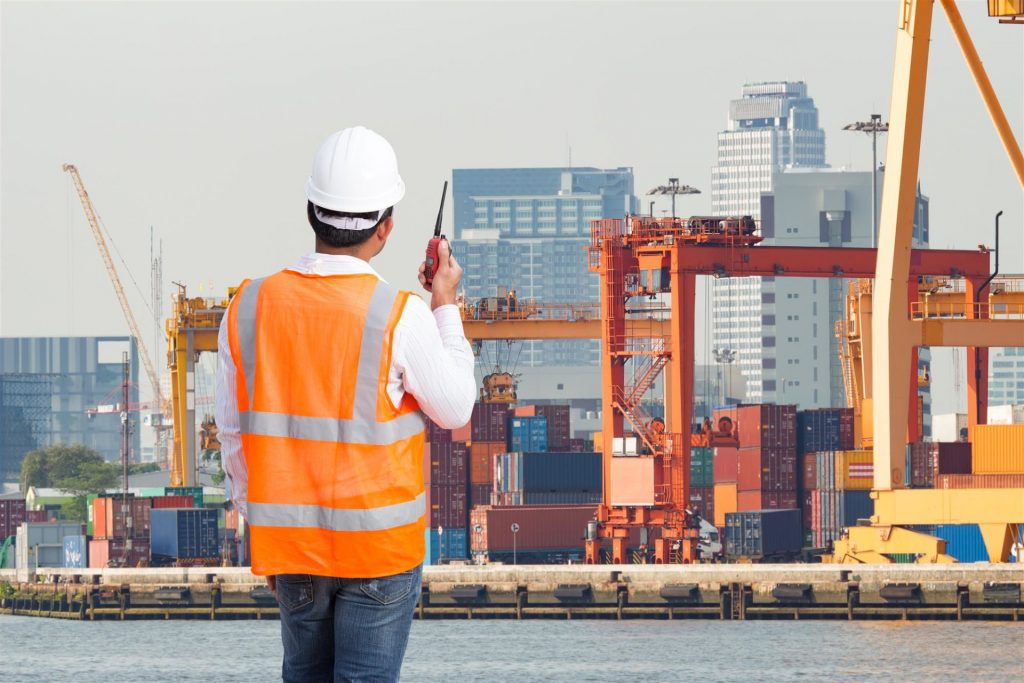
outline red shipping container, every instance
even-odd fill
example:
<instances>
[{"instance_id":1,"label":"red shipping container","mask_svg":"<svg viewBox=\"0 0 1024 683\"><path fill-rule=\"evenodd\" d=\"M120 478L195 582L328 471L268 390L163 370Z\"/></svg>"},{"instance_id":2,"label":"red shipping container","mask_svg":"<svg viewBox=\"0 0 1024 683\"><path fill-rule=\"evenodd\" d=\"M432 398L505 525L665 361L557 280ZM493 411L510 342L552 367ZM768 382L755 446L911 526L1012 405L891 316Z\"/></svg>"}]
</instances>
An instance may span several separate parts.
<instances>
[{"instance_id":1,"label":"red shipping container","mask_svg":"<svg viewBox=\"0 0 1024 683\"><path fill-rule=\"evenodd\" d=\"M731 447L717 447L714 449L713 462L713 475L715 483L725 483L737 481L738 467L738 449Z\"/></svg>"},{"instance_id":2,"label":"red shipping container","mask_svg":"<svg viewBox=\"0 0 1024 683\"><path fill-rule=\"evenodd\" d=\"M194 508L194 503L193 496L189 495L170 495L166 496L155 496L151 498L151 507L156 509L171 508Z\"/></svg>"},{"instance_id":3,"label":"red shipping container","mask_svg":"<svg viewBox=\"0 0 1024 683\"><path fill-rule=\"evenodd\" d=\"M465 485L468 480L468 449L464 442L449 442L443 443L430 443L430 458L431 468L429 481L434 484L443 485Z\"/></svg>"},{"instance_id":4,"label":"red shipping container","mask_svg":"<svg viewBox=\"0 0 1024 683\"><path fill-rule=\"evenodd\" d=\"M570 421L570 407L566 405L542 405L536 407L536 415L547 417L548 441L548 451L570 451L569 443L571 434Z\"/></svg>"},{"instance_id":5,"label":"red shipping container","mask_svg":"<svg viewBox=\"0 0 1024 683\"><path fill-rule=\"evenodd\" d=\"M801 465L801 472L800 483L803 490L808 490L816 488L818 475L817 470L817 454L812 452L800 455Z\"/></svg>"},{"instance_id":6,"label":"red shipping container","mask_svg":"<svg viewBox=\"0 0 1024 683\"><path fill-rule=\"evenodd\" d=\"M691 487L690 492L688 508L692 511L698 514L704 519L710 521L714 520L714 486L706 487Z\"/></svg>"},{"instance_id":7,"label":"red shipping container","mask_svg":"<svg viewBox=\"0 0 1024 683\"><path fill-rule=\"evenodd\" d=\"M734 410L734 420L738 430L740 447L749 447L765 445L786 448L796 448L796 407L792 405L758 404L752 405L740 406ZM722 413L728 415L728 410Z\"/></svg>"},{"instance_id":8,"label":"red shipping container","mask_svg":"<svg viewBox=\"0 0 1024 683\"><path fill-rule=\"evenodd\" d=\"M739 511L770 509L797 509L797 497L795 491L765 491L755 490L753 491L737 491L737 507Z\"/></svg>"},{"instance_id":9,"label":"red shipping container","mask_svg":"<svg viewBox=\"0 0 1024 683\"><path fill-rule=\"evenodd\" d=\"M8 499L6 500L0 500L0 543L9 536L15 536L18 528L21 524L27 521L27 509L25 500L16 500Z\"/></svg>"},{"instance_id":10,"label":"red shipping container","mask_svg":"<svg viewBox=\"0 0 1024 683\"><path fill-rule=\"evenodd\" d=\"M803 525L805 529L813 529L812 510L812 504L814 496L813 490L805 490L800 496L800 507L802 511Z\"/></svg>"},{"instance_id":11,"label":"red shipping container","mask_svg":"<svg viewBox=\"0 0 1024 683\"><path fill-rule=\"evenodd\" d=\"M496 442L486 441L482 442L473 442L470 446L470 484L490 484L494 478L494 457L498 454L506 452L507 448L504 441Z\"/></svg>"},{"instance_id":12,"label":"red shipping container","mask_svg":"<svg viewBox=\"0 0 1024 683\"><path fill-rule=\"evenodd\" d=\"M972 470L972 459L971 444L967 442L919 442L910 444L911 462L911 486L928 487L934 486L937 476L944 474L970 474Z\"/></svg>"},{"instance_id":13,"label":"red shipping container","mask_svg":"<svg viewBox=\"0 0 1024 683\"><path fill-rule=\"evenodd\" d=\"M1024 488L1024 474L945 474L937 476L935 488L955 489L968 488L1012 488L1019 489Z\"/></svg>"},{"instance_id":14,"label":"red shipping container","mask_svg":"<svg viewBox=\"0 0 1024 683\"><path fill-rule=\"evenodd\" d=\"M514 416L519 417L533 417L538 415L537 410L538 406L532 405L524 405L522 406L518 406L513 409Z\"/></svg>"},{"instance_id":15,"label":"red shipping container","mask_svg":"<svg viewBox=\"0 0 1024 683\"><path fill-rule=\"evenodd\" d=\"M483 403L477 402L474 406L471 421L471 441L505 442L507 437L508 408L507 404L499 403Z\"/></svg>"},{"instance_id":16,"label":"red shipping container","mask_svg":"<svg viewBox=\"0 0 1024 683\"><path fill-rule=\"evenodd\" d=\"M431 514L430 523L431 528L443 527L448 528L465 528L467 524L468 514L466 486L439 485L431 484L430 509Z\"/></svg>"},{"instance_id":17,"label":"red shipping container","mask_svg":"<svg viewBox=\"0 0 1024 683\"><path fill-rule=\"evenodd\" d=\"M426 420L426 441L429 443L446 443L452 441L452 430L441 428L428 418Z\"/></svg>"},{"instance_id":18,"label":"red shipping container","mask_svg":"<svg viewBox=\"0 0 1024 683\"><path fill-rule=\"evenodd\" d=\"M574 506L526 506L504 507L488 506L473 508L469 528L474 530L470 535L472 553L481 553L513 550L513 534L511 530L513 522L519 526L514 542L519 551L540 550L574 550L583 548L587 523L595 517L596 505ZM481 527L480 533L475 532L477 525Z\"/></svg>"},{"instance_id":19,"label":"red shipping container","mask_svg":"<svg viewBox=\"0 0 1024 683\"><path fill-rule=\"evenodd\" d=\"M796 456L793 450L786 448L764 447L740 447L738 454L738 464L737 481L739 490L795 491L797 487L796 474Z\"/></svg>"},{"instance_id":20,"label":"red shipping container","mask_svg":"<svg viewBox=\"0 0 1024 683\"><path fill-rule=\"evenodd\" d=\"M108 562L112 558L116 560L116 564L120 564L125 551L125 541L121 539L94 539L89 542L88 562L90 568L103 568L108 566ZM132 542L132 546L128 556L126 566L130 567L147 566L150 560L150 543L148 539L134 538Z\"/></svg>"},{"instance_id":21,"label":"red shipping container","mask_svg":"<svg viewBox=\"0 0 1024 683\"><path fill-rule=\"evenodd\" d=\"M568 452L595 452L592 443L585 439L573 438L569 440L569 445Z\"/></svg>"},{"instance_id":22,"label":"red shipping container","mask_svg":"<svg viewBox=\"0 0 1024 683\"><path fill-rule=\"evenodd\" d=\"M32 523L45 523L49 521L49 513L45 510L27 510L25 521Z\"/></svg>"},{"instance_id":23,"label":"red shipping container","mask_svg":"<svg viewBox=\"0 0 1024 683\"><path fill-rule=\"evenodd\" d=\"M460 427L452 430L451 441L470 442L472 439L472 426L470 422Z\"/></svg>"},{"instance_id":24,"label":"red shipping container","mask_svg":"<svg viewBox=\"0 0 1024 683\"><path fill-rule=\"evenodd\" d=\"M93 528L94 538L100 539L109 538L124 538L126 533L125 515L122 506L122 498L117 496L109 498L96 498L93 502ZM132 519L132 538L148 538L150 526L151 498L136 498L129 495L128 502Z\"/></svg>"},{"instance_id":25,"label":"red shipping container","mask_svg":"<svg viewBox=\"0 0 1024 683\"><path fill-rule=\"evenodd\" d=\"M493 488L493 484L471 484L469 489L470 495L469 505L472 507L483 505L490 505L492 496Z\"/></svg>"}]
</instances>

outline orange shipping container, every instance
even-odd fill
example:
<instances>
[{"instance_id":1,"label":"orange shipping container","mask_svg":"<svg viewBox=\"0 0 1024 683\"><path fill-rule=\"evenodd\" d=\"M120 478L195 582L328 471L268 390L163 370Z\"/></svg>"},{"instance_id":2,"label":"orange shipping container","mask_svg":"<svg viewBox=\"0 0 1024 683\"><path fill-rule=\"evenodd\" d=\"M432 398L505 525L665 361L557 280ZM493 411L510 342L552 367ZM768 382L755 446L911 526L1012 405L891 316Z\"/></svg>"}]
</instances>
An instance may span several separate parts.
<instances>
[{"instance_id":1,"label":"orange shipping container","mask_svg":"<svg viewBox=\"0 0 1024 683\"><path fill-rule=\"evenodd\" d=\"M531 417L537 415L537 406L531 405L525 406L519 406L514 409L514 416L519 417Z\"/></svg>"},{"instance_id":2,"label":"orange shipping container","mask_svg":"<svg viewBox=\"0 0 1024 683\"><path fill-rule=\"evenodd\" d=\"M1024 489L1024 474L941 474L936 476L935 488L946 489L979 488L1011 488Z\"/></svg>"},{"instance_id":3,"label":"orange shipping container","mask_svg":"<svg viewBox=\"0 0 1024 683\"><path fill-rule=\"evenodd\" d=\"M1014 424L1012 425L978 425L971 434L974 474L1024 474L1024 424Z\"/></svg>"},{"instance_id":4,"label":"orange shipping container","mask_svg":"<svg viewBox=\"0 0 1024 683\"><path fill-rule=\"evenodd\" d=\"M737 487L735 483L719 483L714 485L714 524L719 527L724 527L726 513L736 512L738 508L737 491Z\"/></svg>"},{"instance_id":5,"label":"orange shipping container","mask_svg":"<svg viewBox=\"0 0 1024 683\"><path fill-rule=\"evenodd\" d=\"M873 483L873 452L869 450L835 451L835 489L840 490L871 490Z\"/></svg>"},{"instance_id":6,"label":"orange shipping container","mask_svg":"<svg viewBox=\"0 0 1024 683\"><path fill-rule=\"evenodd\" d=\"M662 485L662 467L655 467L655 462L653 458L632 457L612 457L611 462L611 469L610 492L612 500L612 505L625 505L652 506L656 502L655 493Z\"/></svg>"},{"instance_id":7,"label":"orange shipping container","mask_svg":"<svg viewBox=\"0 0 1024 683\"><path fill-rule=\"evenodd\" d=\"M592 437L594 452L603 452L603 437L601 431L596 431L592 433Z\"/></svg>"},{"instance_id":8,"label":"orange shipping container","mask_svg":"<svg viewBox=\"0 0 1024 683\"><path fill-rule=\"evenodd\" d=\"M472 438L472 428L471 423L467 423L466 425L452 430L451 437L451 441L458 441L469 442Z\"/></svg>"},{"instance_id":9,"label":"orange shipping container","mask_svg":"<svg viewBox=\"0 0 1024 683\"><path fill-rule=\"evenodd\" d=\"M470 445L470 484L487 484L493 482L494 472L494 455L508 451L504 442L475 442Z\"/></svg>"}]
</instances>

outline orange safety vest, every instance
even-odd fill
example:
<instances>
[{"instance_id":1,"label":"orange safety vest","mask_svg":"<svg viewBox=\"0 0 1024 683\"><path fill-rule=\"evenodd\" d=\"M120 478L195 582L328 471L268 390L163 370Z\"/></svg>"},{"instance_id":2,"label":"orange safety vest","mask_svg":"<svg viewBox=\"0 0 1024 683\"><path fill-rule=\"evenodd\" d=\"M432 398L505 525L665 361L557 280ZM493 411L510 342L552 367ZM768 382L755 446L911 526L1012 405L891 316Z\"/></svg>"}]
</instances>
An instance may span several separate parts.
<instances>
[{"instance_id":1,"label":"orange safety vest","mask_svg":"<svg viewBox=\"0 0 1024 683\"><path fill-rule=\"evenodd\" d=\"M253 574L297 573L350 578L371 578L405 572L422 562L425 554L424 419L414 398L408 392L397 407L387 393L393 332L410 292L398 291L372 274L313 276L286 270L264 278L243 282L227 312L230 352L238 371L236 388L243 451L248 470L248 508Z\"/></svg>"}]
</instances>

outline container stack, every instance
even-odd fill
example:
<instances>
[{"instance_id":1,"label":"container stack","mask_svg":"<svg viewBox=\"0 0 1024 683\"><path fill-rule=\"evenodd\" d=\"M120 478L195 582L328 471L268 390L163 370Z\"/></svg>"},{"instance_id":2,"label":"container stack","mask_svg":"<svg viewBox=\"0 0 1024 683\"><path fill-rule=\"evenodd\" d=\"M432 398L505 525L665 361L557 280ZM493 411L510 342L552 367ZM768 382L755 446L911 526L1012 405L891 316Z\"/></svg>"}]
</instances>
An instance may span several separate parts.
<instances>
[{"instance_id":1,"label":"container stack","mask_svg":"<svg viewBox=\"0 0 1024 683\"><path fill-rule=\"evenodd\" d=\"M714 484L713 449L705 447L691 447L691 472L689 509L710 522L714 520Z\"/></svg>"},{"instance_id":2,"label":"container stack","mask_svg":"<svg viewBox=\"0 0 1024 683\"><path fill-rule=\"evenodd\" d=\"M27 520L27 510L25 500L0 499L0 545L9 537L16 536L18 527Z\"/></svg>"},{"instance_id":3,"label":"container stack","mask_svg":"<svg viewBox=\"0 0 1024 683\"><path fill-rule=\"evenodd\" d=\"M959 474L970 474L972 470L972 444L967 442L920 442L907 445L905 473L906 483L913 488L934 488L938 477L942 475Z\"/></svg>"},{"instance_id":4,"label":"container stack","mask_svg":"<svg viewBox=\"0 0 1024 683\"><path fill-rule=\"evenodd\" d=\"M874 508L869 494L873 481L873 452L868 450L849 450L845 451L823 451L803 454L801 467L803 524L805 541L809 546L819 548L825 547L838 538L845 527L856 525L858 519L868 519Z\"/></svg>"},{"instance_id":5,"label":"container stack","mask_svg":"<svg viewBox=\"0 0 1024 683\"><path fill-rule=\"evenodd\" d=\"M150 560L150 543L152 498L128 496L126 511L122 496L115 495L110 497L97 497L91 502L92 518L92 539L89 543L88 560L90 568L100 568L108 566L146 566ZM130 549L126 549L126 540L130 537Z\"/></svg>"},{"instance_id":6,"label":"container stack","mask_svg":"<svg viewBox=\"0 0 1024 683\"><path fill-rule=\"evenodd\" d=\"M436 563L440 557L466 557L466 548L457 546L458 537L465 538L465 529L468 522L469 482L471 462L468 444L464 441L453 440L454 431L441 428L428 420L424 459L424 478L427 497L426 509L428 514L425 543L426 547L425 563ZM446 544L451 541L452 547L441 548L440 540L443 535Z\"/></svg>"},{"instance_id":7,"label":"container stack","mask_svg":"<svg viewBox=\"0 0 1024 683\"><path fill-rule=\"evenodd\" d=\"M800 511L795 509L783 510L758 510L733 512L725 514L724 552L727 559L734 560L750 560L763 561L795 559L802 547Z\"/></svg>"},{"instance_id":8,"label":"container stack","mask_svg":"<svg viewBox=\"0 0 1024 683\"><path fill-rule=\"evenodd\" d=\"M600 503L602 498L602 455L597 453L545 452L512 452L497 455L495 459L494 491L493 498L496 504L504 506L531 505L571 505Z\"/></svg>"},{"instance_id":9,"label":"container stack","mask_svg":"<svg viewBox=\"0 0 1024 683\"><path fill-rule=\"evenodd\" d=\"M514 417L544 417L547 425L547 450L565 452L574 450L571 446L571 432L570 405L547 404L545 405L535 405L521 406L514 409ZM510 442L508 450L541 450L539 449L524 449L514 448Z\"/></svg>"},{"instance_id":10,"label":"container stack","mask_svg":"<svg viewBox=\"0 0 1024 683\"><path fill-rule=\"evenodd\" d=\"M509 420L508 435L508 452L543 452L548 450L548 425L547 418L543 416L523 417L511 416ZM566 449L568 446L568 440L566 440Z\"/></svg>"}]
</instances>

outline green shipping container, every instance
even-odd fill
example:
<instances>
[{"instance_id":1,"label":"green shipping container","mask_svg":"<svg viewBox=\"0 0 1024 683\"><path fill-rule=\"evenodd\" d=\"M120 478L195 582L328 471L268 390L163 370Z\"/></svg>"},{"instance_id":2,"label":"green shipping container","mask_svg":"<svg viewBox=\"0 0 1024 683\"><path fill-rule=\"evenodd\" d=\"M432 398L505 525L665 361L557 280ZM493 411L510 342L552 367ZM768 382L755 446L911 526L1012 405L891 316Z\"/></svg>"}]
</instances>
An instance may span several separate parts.
<instances>
[{"instance_id":1,"label":"green shipping container","mask_svg":"<svg viewBox=\"0 0 1024 683\"><path fill-rule=\"evenodd\" d=\"M713 449L705 447L691 447L691 487L709 487L714 485L713 472Z\"/></svg>"},{"instance_id":2,"label":"green shipping container","mask_svg":"<svg viewBox=\"0 0 1024 683\"><path fill-rule=\"evenodd\" d=\"M87 528L86 532L89 537L93 537L93 502L98 496L95 494L87 494L86 499L87 522L86 524Z\"/></svg>"}]
</instances>

